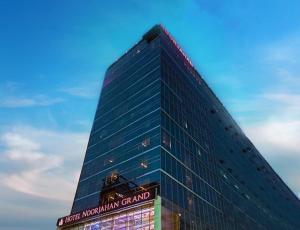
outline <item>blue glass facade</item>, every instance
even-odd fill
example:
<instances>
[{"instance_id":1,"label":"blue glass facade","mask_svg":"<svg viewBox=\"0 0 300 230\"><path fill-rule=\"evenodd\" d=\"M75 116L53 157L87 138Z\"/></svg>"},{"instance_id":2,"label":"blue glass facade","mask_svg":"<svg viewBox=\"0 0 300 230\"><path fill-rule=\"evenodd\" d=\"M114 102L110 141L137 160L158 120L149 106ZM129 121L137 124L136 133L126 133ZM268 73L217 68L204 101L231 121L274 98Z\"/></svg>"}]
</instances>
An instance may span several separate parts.
<instances>
[{"instance_id":1,"label":"blue glass facade","mask_svg":"<svg viewBox=\"0 0 300 230\"><path fill-rule=\"evenodd\" d=\"M300 229L300 202L273 170L238 126L224 107L207 85L175 42L163 27L156 26L143 36L143 39L107 69L102 89L72 209L72 214L99 204L103 178L117 173L140 186L154 182L160 185L159 195L162 199L162 229L272 229Z\"/></svg>"},{"instance_id":2,"label":"blue glass facade","mask_svg":"<svg viewBox=\"0 0 300 230\"><path fill-rule=\"evenodd\" d=\"M108 176L117 173L121 175L129 180L141 185L155 181L159 182L160 154L160 123L161 119L160 102L160 59L159 40L149 43L143 41L130 51L122 58L108 69L105 77L99 102L96 113L76 193L72 209L72 214L100 203L100 195L103 179Z\"/></svg>"}]
</instances>

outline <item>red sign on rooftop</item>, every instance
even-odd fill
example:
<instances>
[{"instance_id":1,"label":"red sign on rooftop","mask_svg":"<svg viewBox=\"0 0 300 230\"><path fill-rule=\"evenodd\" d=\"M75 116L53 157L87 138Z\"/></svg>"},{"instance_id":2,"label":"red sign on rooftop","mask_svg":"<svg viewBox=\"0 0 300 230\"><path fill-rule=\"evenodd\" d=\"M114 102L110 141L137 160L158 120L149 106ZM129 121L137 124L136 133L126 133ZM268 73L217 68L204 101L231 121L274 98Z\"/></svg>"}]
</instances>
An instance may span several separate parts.
<instances>
[{"instance_id":1,"label":"red sign on rooftop","mask_svg":"<svg viewBox=\"0 0 300 230\"><path fill-rule=\"evenodd\" d=\"M179 45L166 29L162 26L160 27L164 30L163 31L167 36L170 40L175 46L179 52L180 55L184 62L186 67L188 70L192 75L196 81L200 84L201 84L201 81L200 76L198 76L194 67L194 66L191 61L187 56Z\"/></svg>"}]
</instances>

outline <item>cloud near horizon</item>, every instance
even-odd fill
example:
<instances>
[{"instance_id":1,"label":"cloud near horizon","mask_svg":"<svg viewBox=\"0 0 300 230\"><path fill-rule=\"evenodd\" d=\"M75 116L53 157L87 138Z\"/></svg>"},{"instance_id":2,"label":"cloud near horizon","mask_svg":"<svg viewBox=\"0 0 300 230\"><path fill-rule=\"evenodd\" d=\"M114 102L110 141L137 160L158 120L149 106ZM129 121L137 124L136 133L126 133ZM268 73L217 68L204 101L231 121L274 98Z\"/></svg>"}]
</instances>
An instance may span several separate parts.
<instances>
[{"instance_id":1,"label":"cloud near horizon","mask_svg":"<svg viewBox=\"0 0 300 230\"><path fill-rule=\"evenodd\" d=\"M49 226L54 226L58 217L66 215L69 213L73 200L88 139L88 133L84 132L67 132L41 129L29 125L25 126L16 126L12 127L8 130L0 130L0 179L2 183L0 185L0 195L2 199L0 201L0 229L10 230L31 229L37 230L44 229L45 223Z\"/></svg>"},{"instance_id":2,"label":"cloud near horizon","mask_svg":"<svg viewBox=\"0 0 300 230\"><path fill-rule=\"evenodd\" d=\"M40 130L32 127L27 126L25 127L14 127L12 130L5 132L1 135L1 152L2 158L0 162L1 167L0 176L2 183L1 187L4 186L15 191L27 194L52 200L57 200L71 202L74 194L79 176L81 163L83 159L84 153L88 138L88 133L67 133L44 130Z\"/></svg>"},{"instance_id":3,"label":"cloud near horizon","mask_svg":"<svg viewBox=\"0 0 300 230\"><path fill-rule=\"evenodd\" d=\"M298 99L300 95L291 93L277 93L273 92L260 95L252 98L252 100L236 100L232 102L231 106L234 110L236 107L235 113L240 115L239 122L245 133L264 157L275 171L300 199L300 178L294 175L300 175L300 170L299 166L300 158L299 140L300 136L300 102Z\"/></svg>"},{"instance_id":4,"label":"cloud near horizon","mask_svg":"<svg viewBox=\"0 0 300 230\"><path fill-rule=\"evenodd\" d=\"M298 167L300 160L300 150L299 146L300 134L300 94L299 90L300 84L300 62L297 58L300 54L300 46L296 45L300 43L300 36L290 36L283 39L267 45L259 51L260 59L257 60L263 64L264 71L270 76L273 76L273 82L269 85L265 85L261 91L252 95L245 99L228 100L227 103L239 121L246 134L253 143L275 170L291 188L300 199L300 178L294 175L300 175L300 168Z\"/></svg>"}]
</instances>

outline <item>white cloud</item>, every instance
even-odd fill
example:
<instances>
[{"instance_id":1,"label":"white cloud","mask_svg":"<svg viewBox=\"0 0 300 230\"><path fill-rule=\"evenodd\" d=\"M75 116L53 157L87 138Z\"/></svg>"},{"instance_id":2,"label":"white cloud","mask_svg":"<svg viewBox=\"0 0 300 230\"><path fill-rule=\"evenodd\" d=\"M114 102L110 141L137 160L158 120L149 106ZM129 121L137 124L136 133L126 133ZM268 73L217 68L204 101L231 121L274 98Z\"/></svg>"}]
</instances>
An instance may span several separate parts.
<instances>
[{"instance_id":1,"label":"white cloud","mask_svg":"<svg viewBox=\"0 0 300 230\"><path fill-rule=\"evenodd\" d=\"M299 109L300 103L300 94L281 93L280 93L269 93L262 95L267 99L279 102L285 103L294 107L298 107Z\"/></svg>"},{"instance_id":2,"label":"white cloud","mask_svg":"<svg viewBox=\"0 0 300 230\"><path fill-rule=\"evenodd\" d=\"M250 138L258 147L264 155L269 154L279 154L284 157L289 154L294 154L298 155L300 161L300 151L299 147L300 133L300 120L296 120L288 121L282 120L279 118L272 118L272 119L265 121L253 124L245 127L246 132Z\"/></svg>"},{"instance_id":3,"label":"white cloud","mask_svg":"<svg viewBox=\"0 0 300 230\"><path fill-rule=\"evenodd\" d=\"M261 63L263 67L263 72L269 79L269 84L264 87L261 92L251 96L246 100L235 100L231 106L236 114L242 117L240 120L245 133L275 170L299 197L300 185L300 181L297 175L300 175L300 168L297 166L300 161L300 147L299 143L300 137L300 93L299 89L300 83L300 62L298 58L300 54L300 36L290 36L277 42L270 43L264 48L260 50Z\"/></svg>"},{"instance_id":4,"label":"white cloud","mask_svg":"<svg viewBox=\"0 0 300 230\"><path fill-rule=\"evenodd\" d=\"M73 96L76 96L86 98L92 98L96 96L96 93L94 92L90 89L88 89L84 87L69 87L71 88L67 88L61 89L61 91L69 94Z\"/></svg>"},{"instance_id":5,"label":"white cloud","mask_svg":"<svg viewBox=\"0 0 300 230\"><path fill-rule=\"evenodd\" d=\"M57 97L51 98L43 94L40 94L24 95L24 84L17 82L11 81L7 81L3 83L0 83L0 108L18 108L25 107L44 106L48 106L63 102L64 100L61 98Z\"/></svg>"},{"instance_id":6,"label":"white cloud","mask_svg":"<svg viewBox=\"0 0 300 230\"><path fill-rule=\"evenodd\" d=\"M279 77L280 83L281 85L291 87L297 87L297 89L300 85L300 70L297 68L293 69L284 67L280 67L275 69L275 74Z\"/></svg>"},{"instance_id":7,"label":"white cloud","mask_svg":"<svg viewBox=\"0 0 300 230\"><path fill-rule=\"evenodd\" d=\"M88 138L87 133L70 133L41 130L30 127L16 127L9 131L5 132L1 135L2 157L0 164L0 178L3 186L19 192L49 199L71 202L73 198L75 191L80 169L83 159ZM6 169L6 165L15 169L13 171Z\"/></svg>"},{"instance_id":8,"label":"white cloud","mask_svg":"<svg viewBox=\"0 0 300 230\"><path fill-rule=\"evenodd\" d=\"M249 102L245 101L235 101L236 105L231 105L232 108L238 108L234 111L243 114L253 114L254 118L250 115L245 119L241 119L243 128L252 141L253 141L264 154L273 154L285 156L290 154L295 155L299 155L299 161L300 159L300 151L299 147L300 131L300 94L281 92L266 92L266 93L253 97ZM256 116L260 119L255 120Z\"/></svg>"},{"instance_id":9,"label":"white cloud","mask_svg":"<svg viewBox=\"0 0 300 230\"><path fill-rule=\"evenodd\" d=\"M68 94L74 96L91 99L92 98L97 98L99 94L100 88L100 86L98 80L94 82L93 81L89 83L81 84L71 87L64 87L60 89L60 91Z\"/></svg>"},{"instance_id":10,"label":"white cloud","mask_svg":"<svg viewBox=\"0 0 300 230\"><path fill-rule=\"evenodd\" d=\"M239 104L243 106L236 106L240 110L237 112L243 115L245 119L240 119L242 127L246 134L260 152L280 176L297 195L300 190L300 182L297 175L300 175L300 170L298 162L300 162L300 150L299 146L300 134L300 94L283 92L269 92L253 97L249 102L245 101L240 101Z\"/></svg>"},{"instance_id":11,"label":"white cloud","mask_svg":"<svg viewBox=\"0 0 300 230\"><path fill-rule=\"evenodd\" d=\"M300 54L300 38L299 34L293 34L276 41L270 42L259 49L258 62L262 63L263 69L266 75L269 75L270 80L270 84L265 87L263 93L258 93L247 100L239 100L233 101L232 109L236 112L244 115L251 113L246 119L242 119L245 131L264 153L271 154L279 154L283 157L288 154L298 155L300 161L300 152L298 143L300 139L300 93L299 89L300 83L300 61L298 58Z\"/></svg>"},{"instance_id":12,"label":"white cloud","mask_svg":"<svg viewBox=\"0 0 300 230\"><path fill-rule=\"evenodd\" d=\"M300 89L300 59L298 58L300 54L300 34L286 37L278 41L270 42L263 47L259 48L257 57L254 64L257 66L258 75L260 78L257 77L252 89L244 93L242 98L227 100L228 108L234 113L234 117L237 118L246 134L253 143L274 169L283 179L294 192L297 196L300 191L300 181L298 176L300 172L299 164L300 160ZM254 86L259 83L259 87ZM258 73L263 73L263 76Z\"/></svg>"},{"instance_id":13,"label":"white cloud","mask_svg":"<svg viewBox=\"0 0 300 230\"><path fill-rule=\"evenodd\" d=\"M76 188L88 138L88 133L79 133L52 131L26 126L11 127L10 130L0 130L0 198L0 229L14 229L18 230L26 228L31 229L48 229L47 226L54 226L58 217L68 214L70 211Z\"/></svg>"},{"instance_id":14,"label":"white cloud","mask_svg":"<svg viewBox=\"0 0 300 230\"><path fill-rule=\"evenodd\" d=\"M285 37L280 40L270 43L261 49L260 57L261 55L261 63L265 70L272 76L273 80L272 84L273 90L276 89L280 91L290 91L299 92L300 80L300 59L298 58L300 55L300 33L291 35Z\"/></svg>"},{"instance_id":15,"label":"white cloud","mask_svg":"<svg viewBox=\"0 0 300 230\"><path fill-rule=\"evenodd\" d=\"M300 38L299 34L295 34L284 37L280 40L272 42L267 45L263 48L263 61L271 63L285 63L290 65L293 64L299 63L299 59L298 58L300 51Z\"/></svg>"},{"instance_id":16,"label":"white cloud","mask_svg":"<svg viewBox=\"0 0 300 230\"><path fill-rule=\"evenodd\" d=\"M46 96L42 95L38 95L31 98L29 97L11 97L0 99L0 107L11 108L29 107L38 106L48 106L59 103L63 101L61 98L47 98Z\"/></svg>"}]
</instances>

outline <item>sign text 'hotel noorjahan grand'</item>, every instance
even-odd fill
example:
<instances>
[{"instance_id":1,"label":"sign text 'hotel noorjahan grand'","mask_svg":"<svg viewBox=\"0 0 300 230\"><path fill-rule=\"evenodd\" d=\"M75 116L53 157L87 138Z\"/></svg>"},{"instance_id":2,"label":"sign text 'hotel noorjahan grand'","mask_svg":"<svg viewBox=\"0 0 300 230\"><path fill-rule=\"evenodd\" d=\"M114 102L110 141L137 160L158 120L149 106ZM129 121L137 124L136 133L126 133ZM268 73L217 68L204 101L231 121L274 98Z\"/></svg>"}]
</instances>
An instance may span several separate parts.
<instances>
[{"instance_id":1,"label":"sign text 'hotel noorjahan grand'","mask_svg":"<svg viewBox=\"0 0 300 230\"><path fill-rule=\"evenodd\" d=\"M74 223L89 217L95 216L107 212L115 210L132 205L137 204L141 202L146 201L153 199L154 199L155 195L155 194L154 190L150 190L146 191L140 192L134 195L115 200L115 201L82 211L71 215L59 218L57 222L57 226L62 226Z\"/></svg>"}]
</instances>

